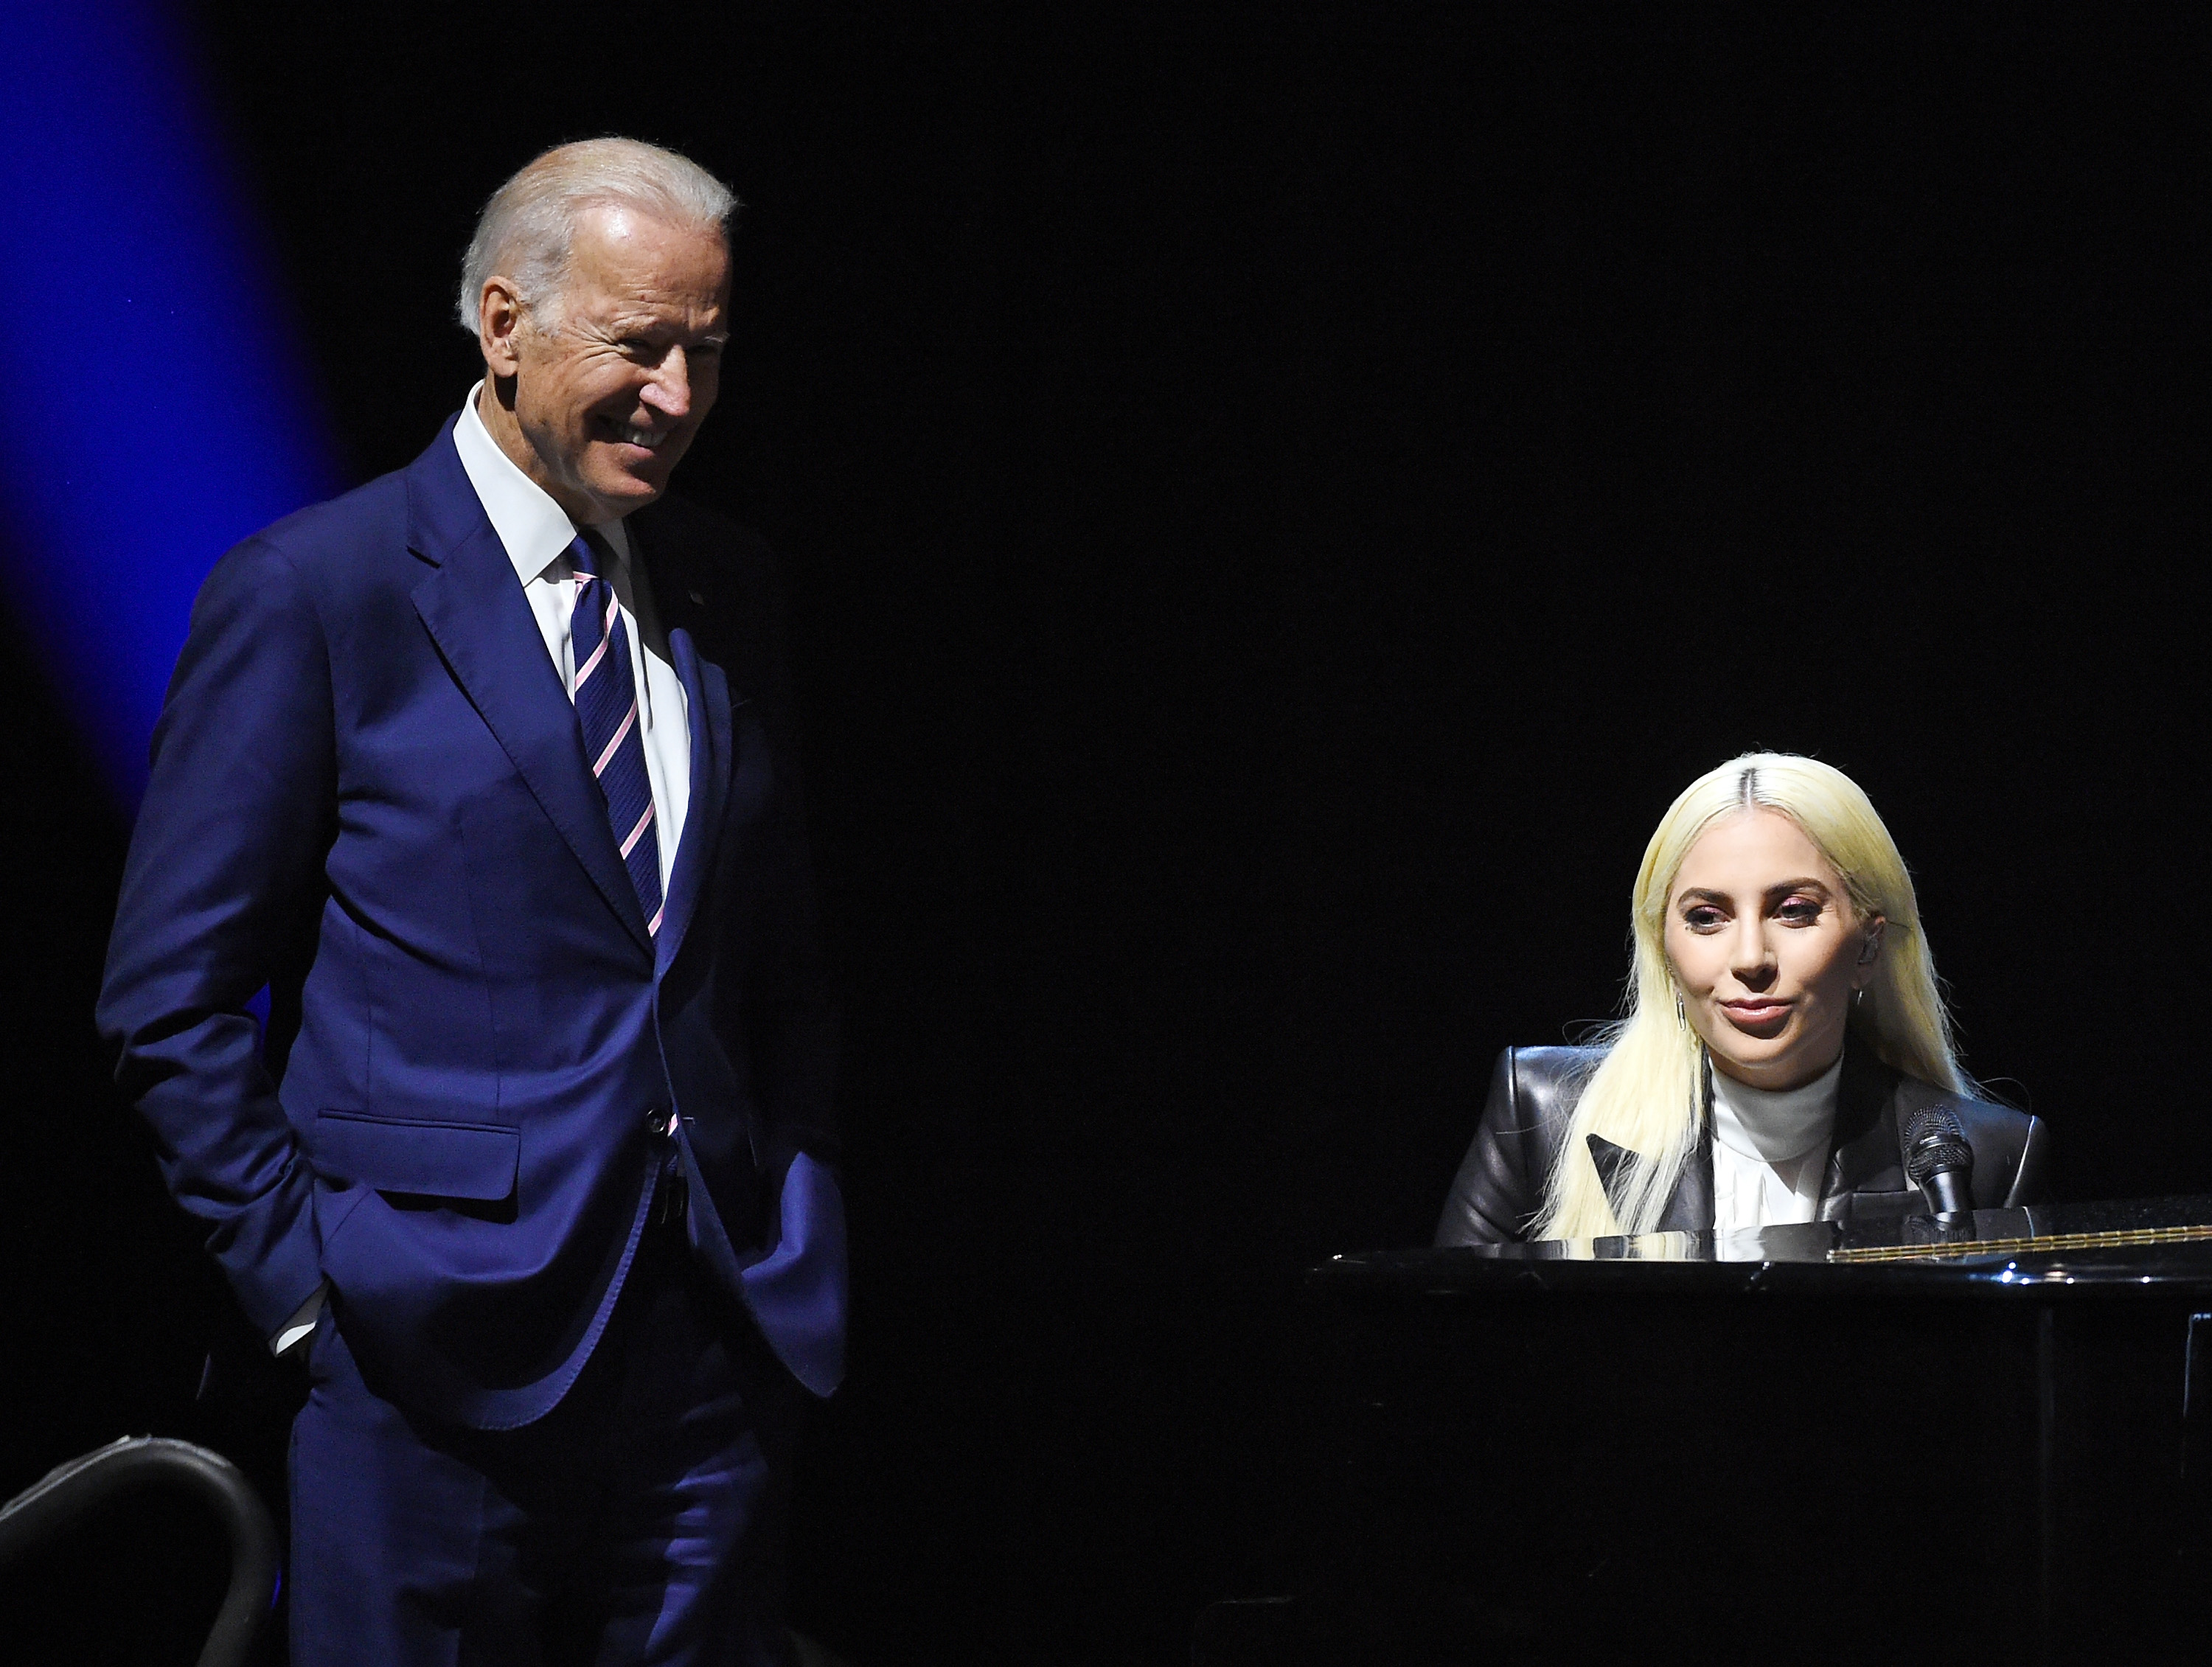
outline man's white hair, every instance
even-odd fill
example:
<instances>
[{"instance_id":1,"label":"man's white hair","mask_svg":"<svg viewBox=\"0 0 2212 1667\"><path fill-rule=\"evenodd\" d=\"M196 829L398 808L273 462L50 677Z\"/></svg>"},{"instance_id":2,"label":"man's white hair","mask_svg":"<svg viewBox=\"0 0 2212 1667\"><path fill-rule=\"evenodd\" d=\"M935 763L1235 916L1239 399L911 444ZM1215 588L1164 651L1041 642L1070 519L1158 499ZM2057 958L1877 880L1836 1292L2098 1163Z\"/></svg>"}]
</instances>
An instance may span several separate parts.
<instances>
[{"instance_id":1,"label":"man's white hair","mask_svg":"<svg viewBox=\"0 0 2212 1667\"><path fill-rule=\"evenodd\" d=\"M478 334L483 286L495 273L514 280L524 304L538 309L541 328L550 325L571 262L574 230L580 214L595 208L623 207L653 220L712 231L726 239L738 204L730 188L682 155L641 141L611 137L568 143L549 149L525 166L494 192L481 212L466 253L457 301L458 322L471 338Z\"/></svg>"}]
</instances>

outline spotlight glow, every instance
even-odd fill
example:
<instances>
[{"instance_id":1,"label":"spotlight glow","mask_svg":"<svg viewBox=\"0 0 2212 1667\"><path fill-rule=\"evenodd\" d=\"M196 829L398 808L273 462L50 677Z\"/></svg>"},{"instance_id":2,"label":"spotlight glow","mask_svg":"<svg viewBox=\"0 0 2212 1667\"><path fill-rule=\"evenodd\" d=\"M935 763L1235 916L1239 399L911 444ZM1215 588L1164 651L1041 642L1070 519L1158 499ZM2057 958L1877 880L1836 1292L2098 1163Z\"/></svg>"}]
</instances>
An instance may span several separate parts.
<instances>
[{"instance_id":1,"label":"spotlight glow","mask_svg":"<svg viewBox=\"0 0 2212 1667\"><path fill-rule=\"evenodd\" d=\"M16 441L0 451L0 554L8 561L8 605L74 712L120 800L134 806L145 782L147 744L198 585L221 551L255 528L336 490L338 474L274 265L200 99L190 54L163 12L143 0L74 0L72 4L0 7L0 175L9 180L7 215L0 216L0 312L11 328L0 362L0 392L16 416Z\"/></svg>"}]
</instances>

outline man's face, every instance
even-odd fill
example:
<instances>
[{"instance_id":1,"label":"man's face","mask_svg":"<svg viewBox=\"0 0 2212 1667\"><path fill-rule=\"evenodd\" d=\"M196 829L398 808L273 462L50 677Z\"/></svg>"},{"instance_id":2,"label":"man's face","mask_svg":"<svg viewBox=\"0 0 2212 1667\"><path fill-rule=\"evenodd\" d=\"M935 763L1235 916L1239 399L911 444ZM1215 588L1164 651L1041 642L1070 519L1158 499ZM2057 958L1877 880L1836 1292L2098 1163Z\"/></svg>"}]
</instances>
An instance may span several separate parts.
<instances>
[{"instance_id":1,"label":"man's face","mask_svg":"<svg viewBox=\"0 0 2212 1667\"><path fill-rule=\"evenodd\" d=\"M575 225L568 277L561 292L533 307L521 305L505 278L490 279L483 299L482 339L491 378L481 412L501 447L580 525L604 524L657 499L717 397L722 350L727 338L728 251L718 233L672 225L618 207L588 210Z\"/></svg>"}]
</instances>

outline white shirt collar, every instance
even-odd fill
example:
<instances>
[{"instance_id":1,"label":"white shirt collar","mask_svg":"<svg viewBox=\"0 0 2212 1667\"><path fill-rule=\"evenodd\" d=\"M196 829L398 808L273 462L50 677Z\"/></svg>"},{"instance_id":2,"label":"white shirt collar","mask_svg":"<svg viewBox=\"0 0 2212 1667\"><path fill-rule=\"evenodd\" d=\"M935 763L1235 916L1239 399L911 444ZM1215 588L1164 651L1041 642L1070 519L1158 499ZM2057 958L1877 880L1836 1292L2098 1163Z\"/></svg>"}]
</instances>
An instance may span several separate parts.
<instances>
[{"instance_id":1,"label":"white shirt collar","mask_svg":"<svg viewBox=\"0 0 2212 1667\"><path fill-rule=\"evenodd\" d=\"M1761 1090L1713 1071L1711 1104L1714 1136L1721 1144L1743 1157L1771 1165L1796 1160L1826 1141L1832 1130L1838 1102L1842 1060L1840 1056L1832 1066L1814 1080L1786 1091Z\"/></svg>"},{"instance_id":2,"label":"white shirt collar","mask_svg":"<svg viewBox=\"0 0 2212 1667\"><path fill-rule=\"evenodd\" d=\"M520 579L526 586L565 557L578 531L562 508L501 450L483 425L477 405L484 384L480 380L471 391L453 429L453 441L465 471ZM625 564L629 558L629 542L623 522L618 520L598 528Z\"/></svg>"}]
</instances>

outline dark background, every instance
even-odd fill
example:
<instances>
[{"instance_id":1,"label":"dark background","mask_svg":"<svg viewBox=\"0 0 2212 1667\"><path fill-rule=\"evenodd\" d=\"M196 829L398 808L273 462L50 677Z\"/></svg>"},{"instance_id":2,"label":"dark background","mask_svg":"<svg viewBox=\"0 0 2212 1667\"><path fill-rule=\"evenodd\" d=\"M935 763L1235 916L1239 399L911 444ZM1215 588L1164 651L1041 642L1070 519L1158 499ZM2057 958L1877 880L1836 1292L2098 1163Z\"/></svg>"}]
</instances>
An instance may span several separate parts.
<instances>
[{"instance_id":1,"label":"dark background","mask_svg":"<svg viewBox=\"0 0 2212 1667\"><path fill-rule=\"evenodd\" d=\"M355 477L401 465L430 438L476 374L449 297L477 204L544 144L611 130L672 143L735 182L742 198L733 371L681 485L763 530L783 554L796 625L816 850L844 998L856 1317L852 1379L815 1426L793 1559L797 1620L860 1664L1176 1663L1198 1604L1256 1580L1268 1528L1303 1482L1279 1412L1295 1386L1297 1270L1329 1252L1425 1239L1496 1050L1610 1014L1625 968L1626 900L1644 837L1691 776L1753 745L1819 753L1867 786L1911 862L1974 1071L2051 1121L2069 1197L2212 1190L2212 1134L2191 1068L2206 998L2199 571L2206 536L2206 27L2193 9L2104 6L860 5L555 10L204 6L192 15L210 87L275 238ZM10 1007L18 1087L3 1138L9 1423L0 1493L126 1429L275 1445L191 1403L226 1300L107 1082L88 1018L125 830L15 642L0 657L15 813L0 830L20 899ZM218 1566L184 1517L56 1559L0 1602L59 1605L79 1639L124 1625L89 1582L149 1580L149 1615Z\"/></svg>"}]
</instances>

